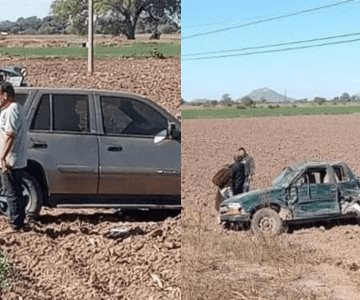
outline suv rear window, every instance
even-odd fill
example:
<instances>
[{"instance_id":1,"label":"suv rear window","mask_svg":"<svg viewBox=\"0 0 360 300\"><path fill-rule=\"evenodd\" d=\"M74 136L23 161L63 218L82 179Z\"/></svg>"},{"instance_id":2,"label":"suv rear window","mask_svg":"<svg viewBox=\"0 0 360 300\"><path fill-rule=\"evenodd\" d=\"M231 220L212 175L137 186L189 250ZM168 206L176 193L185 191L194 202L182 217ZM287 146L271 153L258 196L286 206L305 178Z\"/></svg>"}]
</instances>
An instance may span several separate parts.
<instances>
[{"instance_id":1,"label":"suv rear window","mask_svg":"<svg viewBox=\"0 0 360 300\"><path fill-rule=\"evenodd\" d=\"M40 100L40 102L34 116L31 127L32 130L34 130L68 132L82 132L84 133L89 132L89 104L88 95L74 94L76 95L68 94L44 94Z\"/></svg>"}]
</instances>

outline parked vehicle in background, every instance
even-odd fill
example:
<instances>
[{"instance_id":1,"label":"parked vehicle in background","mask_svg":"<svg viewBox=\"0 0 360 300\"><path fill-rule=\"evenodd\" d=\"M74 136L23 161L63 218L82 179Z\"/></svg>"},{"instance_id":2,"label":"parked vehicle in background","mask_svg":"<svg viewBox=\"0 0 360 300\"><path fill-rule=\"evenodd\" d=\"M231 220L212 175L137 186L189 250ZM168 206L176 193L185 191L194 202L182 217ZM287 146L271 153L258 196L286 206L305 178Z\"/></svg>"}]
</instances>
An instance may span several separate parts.
<instances>
[{"instance_id":1,"label":"parked vehicle in background","mask_svg":"<svg viewBox=\"0 0 360 300\"><path fill-rule=\"evenodd\" d=\"M288 167L277 177L269 188L262 190L255 190L238 196L234 196L222 202L220 208L220 219L226 225L237 228L246 228L250 225L253 232L269 232L273 234L278 234L284 231L289 224L304 223L311 223L315 221L334 220L346 218L360 218L360 183L358 178L345 162L311 161L309 162L301 162L292 167Z\"/></svg>"},{"instance_id":2,"label":"parked vehicle in background","mask_svg":"<svg viewBox=\"0 0 360 300\"><path fill-rule=\"evenodd\" d=\"M74 208L122 208L179 209L181 205L181 164L181 130L179 121L160 107L148 99L131 94L107 91L72 89L34 88L16 88L17 100L23 104L28 128L28 150L29 158L24 183L24 192L29 198L27 213L37 216L42 206Z\"/></svg>"},{"instance_id":3,"label":"parked vehicle in background","mask_svg":"<svg viewBox=\"0 0 360 300\"><path fill-rule=\"evenodd\" d=\"M15 87L20 87L27 86L26 78L27 76L27 72L25 68L14 66L7 66L9 67L4 67L0 68L0 83L5 81L9 82Z\"/></svg>"}]
</instances>

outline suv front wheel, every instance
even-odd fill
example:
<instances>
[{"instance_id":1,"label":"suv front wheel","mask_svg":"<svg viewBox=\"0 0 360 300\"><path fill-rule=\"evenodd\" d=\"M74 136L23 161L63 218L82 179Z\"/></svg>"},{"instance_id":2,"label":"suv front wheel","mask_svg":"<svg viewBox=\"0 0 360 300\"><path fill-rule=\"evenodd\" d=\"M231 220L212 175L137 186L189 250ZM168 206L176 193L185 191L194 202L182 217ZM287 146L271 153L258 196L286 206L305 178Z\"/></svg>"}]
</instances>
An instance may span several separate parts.
<instances>
[{"instance_id":1,"label":"suv front wheel","mask_svg":"<svg viewBox=\"0 0 360 300\"><path fill-rule=\"evenodd\" d=\"M285 228L283 222L280 217L278 213L274 210L270 208L262 208L255 212L251 221L251 228L254 233L259 233L277 235L281 234L284 230Z\"/></svg>"}]
</instances>

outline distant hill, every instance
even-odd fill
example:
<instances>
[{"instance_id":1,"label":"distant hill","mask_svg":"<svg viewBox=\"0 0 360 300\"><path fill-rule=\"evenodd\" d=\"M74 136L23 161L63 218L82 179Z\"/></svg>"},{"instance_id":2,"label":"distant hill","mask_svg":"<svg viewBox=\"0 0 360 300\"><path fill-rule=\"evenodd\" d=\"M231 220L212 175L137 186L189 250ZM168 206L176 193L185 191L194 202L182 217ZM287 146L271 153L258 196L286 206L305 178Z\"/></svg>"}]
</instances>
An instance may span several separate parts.
<instances>
[{"instance_id":1,"label":"distant hill","mask_svg":"<svg viewBox=\"0 0 360 300\"><path fill-rule=\"evenodd\" d=\"M250 94L246 95L256 102L262 102L265 98L266 102L285 102L285 98L284 95L280 94L273 90L268 88L263 88L259 89L253 90ZM297 100L295 99L290 97L286 97L286 101L292 102Z\"/></svg>"}]
</instances>

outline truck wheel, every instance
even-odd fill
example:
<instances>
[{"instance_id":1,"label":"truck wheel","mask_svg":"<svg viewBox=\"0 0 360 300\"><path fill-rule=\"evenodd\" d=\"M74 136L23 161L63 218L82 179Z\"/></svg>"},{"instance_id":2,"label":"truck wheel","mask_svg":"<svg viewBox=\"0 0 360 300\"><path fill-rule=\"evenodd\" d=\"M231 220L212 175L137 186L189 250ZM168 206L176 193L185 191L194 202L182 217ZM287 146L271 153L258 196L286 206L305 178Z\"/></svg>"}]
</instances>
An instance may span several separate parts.
<instances>
[{"instance_id":1,"label":"truck wheel","mask_svg":"<svg viewBox=\"0 0 360 300\"><path fill-rule=\"evenodd\" d=\"M269 208L262 208L255 213L251 221L251 228L254 233L265 233L274 235L278 235L282 233L284 231L284 227L283 222L280 217L278 213L274 210Z\"/></svg>"},{"instance_id":2,"label":"truck wheel","mask_svg":"<svg viewBox=\"0 0 360 300\"><path fill-rule=\"evenodd\" d=\"M36 217L39 215L43 202L43 194L41 189L38 183L35 178L28 173L24 171L23 176L23 181L22 185L23 189L23 194L26 198L26 214L32 217Z\"/></svg>"}]
</instances>

